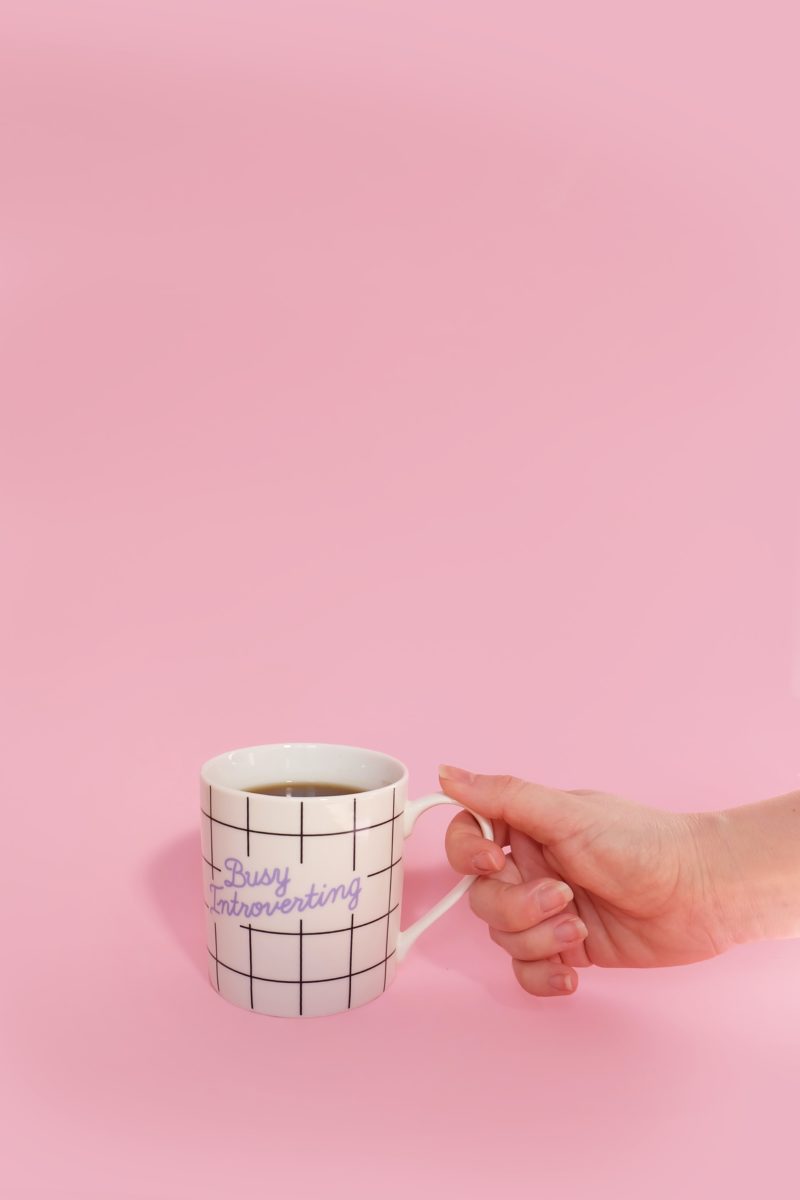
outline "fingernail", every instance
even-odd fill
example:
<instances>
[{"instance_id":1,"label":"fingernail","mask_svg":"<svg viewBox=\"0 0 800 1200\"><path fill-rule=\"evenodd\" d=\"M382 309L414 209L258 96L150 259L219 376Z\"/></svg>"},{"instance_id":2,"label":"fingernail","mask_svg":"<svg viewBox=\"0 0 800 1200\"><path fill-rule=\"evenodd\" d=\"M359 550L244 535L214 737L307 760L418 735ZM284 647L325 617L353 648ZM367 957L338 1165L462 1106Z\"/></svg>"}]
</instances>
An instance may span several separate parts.
<instances>
[{"instance_id":1,"label":"fingernail","mask_svg":"<svg viewBox=\"0 0 800 1200\"><path fill-rule=\"evenodd\" d=\"M458 767L447 764L441 764L438 769L439 777L452 780L458 782L474 782L474 774Z\"/></svg>"},{"instance_id":2,"label":"fingernail","mask_svg":"<svg viewBox=\"0 0 800 1200\"><path fill-rule=\"evenodd\" d=\"M500 870L500 866L496 864L494 856L490 851L484 850L475 855L472 861L473 868L477 871L495 871Z\"/></svg>"},{"instance_id":3,"label":"fingernail","mask_svg":"<svg viewBox=\"0 0 800 1200\"><path fill-rule=\"evenodd\" d=\"M570 993L574 990L574 982L572 974L560 974L551 976L548 982L554 990Z\"/></svg>"},{"instance_id":4,"label":"fingernail","mask_svg":"<svg viewBox=\"0 0 800 1200\"><path fill-rule=\"evenodd\" d=\"M573 897L572 891L565 882L553 882L540 887L535 891L541 912L546 913L554 912L563 908Z\"/></svg>"},{"instance_id":5,"label":"fingernail","mask_svg":"<svg viewBox=\"0 0 800 1200\"><path fill-rule=\"evenodd\" d=\"M579 919L572 919L559 923L554 930L554 934L557 941L562 944L567 944L576 942L584 939L587 935L588 931L583 921Z\"/></svg>"}]
</instances>

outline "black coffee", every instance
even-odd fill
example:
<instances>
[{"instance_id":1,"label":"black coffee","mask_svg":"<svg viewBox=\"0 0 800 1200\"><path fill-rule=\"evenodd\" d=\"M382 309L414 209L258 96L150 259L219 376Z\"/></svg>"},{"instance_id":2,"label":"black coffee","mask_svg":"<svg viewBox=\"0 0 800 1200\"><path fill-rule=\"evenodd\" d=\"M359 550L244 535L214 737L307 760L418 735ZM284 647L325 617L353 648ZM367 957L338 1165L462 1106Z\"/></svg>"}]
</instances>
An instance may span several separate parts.
<instances>
[{"instance_id":1,"label":"black coffee","mask_svg":"<svg viewBox=\"0 0 800 1200\"><path fill-rule=\"evenodd\" d=\"M367 790L361 787L323 781L307 781L301 782L284 781L272 783L258 783L240 789L253 794L297 798L346 796L360 793Z\"/></svg>"}]
</instances>

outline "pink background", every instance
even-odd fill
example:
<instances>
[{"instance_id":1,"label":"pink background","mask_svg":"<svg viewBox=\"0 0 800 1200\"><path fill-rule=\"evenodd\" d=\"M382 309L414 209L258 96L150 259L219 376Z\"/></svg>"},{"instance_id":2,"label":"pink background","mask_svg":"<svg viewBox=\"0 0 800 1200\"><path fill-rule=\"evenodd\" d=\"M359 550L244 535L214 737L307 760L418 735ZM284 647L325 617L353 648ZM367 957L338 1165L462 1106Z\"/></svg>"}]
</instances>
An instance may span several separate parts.
<instances>
[{"instance_id":1,"label":"pink background","mask_svg":"<svg viewBox=\"0 0 800 1200\"><path fill-rule=\"evenodd\" d=\"M692 809L745 802L800 786L797 281L800 261L794 4L601 4L128 0L116 3L7 0L0 65L2 208L4 671L2 1004L6 1159L13 1197L198 1199L231 1195L371 1196L531 1194L574 1198L789 1195L796 1170L800 944L749 946L708 964L654 972L585 972L574 1000L536 1001L516 987L507 961L463 903L423 938L382 1000L343 1016L299 1023L252 1016L220 1001L206 981L195 774L205 757L250 742L317 739L376 747L409 763L413 794L434 789L439 760L570 786L613 789L650 804ZM424 817L409 849L406 922L449 884L440 813Z\"/></svg>"}]
</instances>

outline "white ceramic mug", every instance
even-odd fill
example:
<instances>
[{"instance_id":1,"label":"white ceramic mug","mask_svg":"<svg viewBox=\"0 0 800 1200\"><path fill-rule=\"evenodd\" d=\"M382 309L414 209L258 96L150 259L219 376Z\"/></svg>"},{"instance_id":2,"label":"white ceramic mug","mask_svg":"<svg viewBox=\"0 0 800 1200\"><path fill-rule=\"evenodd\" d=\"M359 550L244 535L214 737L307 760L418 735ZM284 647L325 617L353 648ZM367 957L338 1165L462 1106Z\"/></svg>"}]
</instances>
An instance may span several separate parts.
<instances>
[{"instance_id":1,"label":"white ceramic mug","mask_svg":"<svg viewBox=\"0 0 800 1200\"><path fill-rule=\"evenodd\" d=\"M253 1011L278 1016L320 1016L346 1011L379 997L395 977L396 968L416 939L464 894L476 877L468 875L408 929L400 930L404 842L422 812L436 805L458 803L439 792L408 802L408 771L400 761L369 749L321 743L284 743L238 749L210 759L201 769L202 848L208 925L208 958L211 983L226 1000ZM249 793L247 787L282 782L322 781L363 790L335 796L291 797ZM486 837L493 838L491 823L473 812Z\"/></svg>"}]
</instances>

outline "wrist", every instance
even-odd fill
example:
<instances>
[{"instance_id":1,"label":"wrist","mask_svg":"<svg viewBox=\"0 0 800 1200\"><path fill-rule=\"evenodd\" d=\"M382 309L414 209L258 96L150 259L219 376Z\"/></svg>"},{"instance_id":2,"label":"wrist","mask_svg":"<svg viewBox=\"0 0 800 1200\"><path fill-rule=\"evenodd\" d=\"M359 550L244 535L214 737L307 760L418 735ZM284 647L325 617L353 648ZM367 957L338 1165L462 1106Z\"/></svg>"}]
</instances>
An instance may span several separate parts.
<instances>
[{"instance_id":1,"label":"wrist","mask_svg":"<svg viewBox=\"0 0 800 1200\"><path fill-rule=\"evenodd\" d=\"M740 832L733 812L725 810L693 814L690 820L694 832L700 878L699 882L700 906L705 913L707 922L714 931L714 941L723 950L735 944L756 940L765 935L757 929L756 915L751 909L752 899L749 877L752 872L752 866L743 861Z\"/></svg>"},{"instance_id":2,"label":"wrist","mask_svg":"<svg viewBox=\"0 0 800 1200\"><path fill-rule=\"evenodd\" d=\"M701 895L720 940L726 946L765 939L800 936L800 793L757 804L693 815L690 819L695 832L701 875Z\"/></svg>"}]
</instances>

